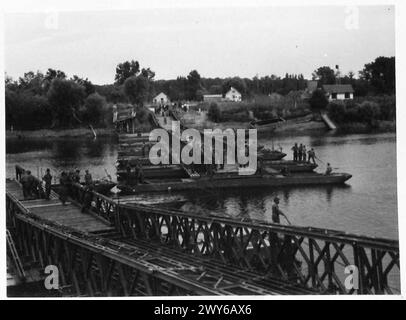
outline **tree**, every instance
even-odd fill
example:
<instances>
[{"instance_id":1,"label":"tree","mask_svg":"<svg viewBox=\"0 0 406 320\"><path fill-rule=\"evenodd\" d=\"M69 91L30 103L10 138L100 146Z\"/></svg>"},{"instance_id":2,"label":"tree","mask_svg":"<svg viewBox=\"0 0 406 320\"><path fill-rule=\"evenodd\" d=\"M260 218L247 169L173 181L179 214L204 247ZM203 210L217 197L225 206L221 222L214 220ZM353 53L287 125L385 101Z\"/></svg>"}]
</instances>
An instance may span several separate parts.
<instances>
[{"instance_id":1,"label":"tree","mask_svg":"<svg viewBox=\"0 0 406 320\"><path fill-rule=\"evenodd\" d=\"M145 76L141 75L137 76L133 76L124 81L124 92L128 98L131 102L140 105L142 105L145 100L147 99L149 90L149 80Z\"/></svg>"},{"instance_id":2,"label":"tree","mask_svg":"<svg viewBox=\"0 0 406 320\"><path fill-rule=\"evenodd\" d=\"M105 98L97 93L92 93L94 94L91 94L85 99L83 111L82 112L83 116L83 120L90 124L97 125L101 123L103 114L106 108L107 103Z\"/></svg>"},{"instance_id":3,"label":"tree","mask_svg":"<svg viewBox=\"0 0 406 320\"><path fill-rule=\"evenodd\" d=\"M319 89L314 91L309 101L311 108L315 111L319 111L325 109L328 104L328 100L322 90Z\"/></svg>"},{"instance_id":4,"label":"tree","mask_svg":"<svg viewBox=\"0 0 406 320\"><path fill-rule=\"evenodd\" d=\"M19 90L30 91L28 92L34 95L42 95L44 91L44 76L39 70L35 73L31 71L23 74L25 75L24 76L19 78L18 87Z\"/></svg>"},{"instance_id":5,"label":"tree","mask_svg":"<svg viewBox=\"0 0 406 320\"><path fill-rule=\"evenodd\" d=\"M124 62L117 65L116 69L115 82L120 85L124 83L128 78L139 75L140 70L140 66L138 61L131 60L131 62L127 61Z\"/></svg>"},{"instance_id":6,"label":"tree","mask_svg":"<svg viewBox=\"0 0 406 320\"><path fill-rule=\"evenodd\" d=\"M335 84L336 80L336 76L334 70L327 66L322 66L324 67L320 67L312 73L313 80L315 80L317 79L319 83L319 85L330 84Z\"/></svg>"},{"instance_id":7,"label":"tree","mask_svg":"<svg viewBox=\"0 0 406 320\"><path fill-rule=\"evenodd\" d=\"M71 80L58 79L54 79L51 84L47 95L49 103L52 107L53 113L53 126L57 125L66 126L71 126L74 122L74 120L78 122L77 113L79 107L82 103L85 96L85 91L84 87L78 84Z\"/></svg>"},{"instance_id":8,"label":"tree","mask_svg":"<svg viewBox=\"0 0 406 320\"><path fill-rule=\"evenodd\" d=\"M54 79L66 79L66 75L63 71L59 70L55 70L51 68L49 68L46 73L44 77L44 81L43 88L45 93L48 92L49 89L51 84Z\"/></svg>"},{"instance_id":9,"label":"tree","mask_svg":"<svg viewBox=\"0 0 406 320\"><path fill-rule=\"evenodd\" d=\"M202 88L201 83L201 77L199 73L195 70L192 70L187 77L186 88L186 98L190 100L196 100L196 91Z\"/></svg>"},{"instance_id":10,"label":"tree","mask_svg":"<svg viewBox=\"0 0 406 320\"><path fill-rule=\"evenodd\" d=\"M95 92L95 88L93 84L87 79L89 78L84 79L79 77L76 75L74 75L71 80L84 87L85 88L85 92L87 96Z\"/></svg>"},{"instance_id":11,"label":"tree","mask_svg":"<svg viewBox=\"0 0 406 320\"><path fill-rule=\"evenodd\" d=\"M364 69L360 73L360 78L369 82L376 94L395 94L395 57L384 57L382 56L377 58L371 63L365 64Z\"/></svg>"}]
</instances>

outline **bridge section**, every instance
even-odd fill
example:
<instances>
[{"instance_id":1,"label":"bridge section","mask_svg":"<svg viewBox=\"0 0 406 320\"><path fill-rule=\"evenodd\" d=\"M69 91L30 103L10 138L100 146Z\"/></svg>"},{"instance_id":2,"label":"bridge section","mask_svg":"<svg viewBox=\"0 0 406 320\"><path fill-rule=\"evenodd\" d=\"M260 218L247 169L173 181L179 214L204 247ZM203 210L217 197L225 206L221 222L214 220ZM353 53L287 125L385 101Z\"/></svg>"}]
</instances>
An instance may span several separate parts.
<instances>
[{"instance_id":1,"label":"bridge section","mask_svg":"<svg viewBox=\"0 0 406 320\"><path fill-rule=\"evenodd\" d=\"M65 208L56 203L58 199L46 200L41 199L26 200L16 197L20 194L18 188L19 184L15 181L7 181L7 223L16 240L16 246L22 257L38 262L43 269L48 265L56 265L60 271L62 287L70 287L75 296L136 295L235 295L312 294L316 293L304 287L231 266L227 266L212 260L203 258L197 259L174 248L166 248L160 244L122 236L110 225L104 217L96 216L94 212L82 213L76 202L80 197L73 199ZM84 191L81 186L75 185L72 190Z\"/></svg>"}]
</instances>

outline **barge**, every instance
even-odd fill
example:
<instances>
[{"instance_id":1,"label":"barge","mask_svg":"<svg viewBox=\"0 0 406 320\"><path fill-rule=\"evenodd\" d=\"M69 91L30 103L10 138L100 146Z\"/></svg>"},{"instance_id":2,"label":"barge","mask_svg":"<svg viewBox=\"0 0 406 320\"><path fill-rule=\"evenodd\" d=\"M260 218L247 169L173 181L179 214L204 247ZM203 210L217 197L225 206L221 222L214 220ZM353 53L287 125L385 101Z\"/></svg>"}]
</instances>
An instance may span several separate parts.
<instances>
[{"instance_id":1,"label":"barge","mask_svg":"<svg viewBox=\"0 0 406 320\"><path fill-rule=\"evenodd\" d=\"M197 178L163 180L160 182L154 182L146 180L144 184L132 185L118 184L116 187L125 192L137 193L150 192L175 191L197 190L223 188L238 188L261 187L281 187L285 186L326 185L343 184L353 176L346 173L335 173L328 175L313 172L311 173L299 173L290 175L274 174L268 174L240 175L215 175L211 177L205 176L201 176Z\"/></svg>"}]
</instances>

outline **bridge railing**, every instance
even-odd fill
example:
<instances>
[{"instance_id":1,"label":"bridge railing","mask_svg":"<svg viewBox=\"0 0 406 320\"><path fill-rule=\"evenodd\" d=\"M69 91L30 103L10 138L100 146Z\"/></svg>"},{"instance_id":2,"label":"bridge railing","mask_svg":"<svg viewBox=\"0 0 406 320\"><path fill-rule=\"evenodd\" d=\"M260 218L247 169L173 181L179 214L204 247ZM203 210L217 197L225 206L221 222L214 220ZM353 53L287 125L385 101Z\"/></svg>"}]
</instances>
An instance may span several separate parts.
<instances>
[{"instance_id":1,"label":"bridge railing","mask_svg":"<svg viewBox=\"0 0 406 320\"><path fill-rule=\"evenodd\" d=\"M400 286L399 255L398 241L349 234L337 231L307 227L291 226L260 222L241 222L226 218L215 218L176 211L172 211L144 205L130 204L120 204L119 199L115 200L94 192L92 211L113 223L122 236L139 240L152 241L177 248L188 253L211 258L224 263L258 271L280 277L287 281L299 283L305 286L318 289L322 293L352 293L374 294L395 293ZM80 201L83 194L83 186L72 185L71 196Z\"/></svg>"}]
</instances>

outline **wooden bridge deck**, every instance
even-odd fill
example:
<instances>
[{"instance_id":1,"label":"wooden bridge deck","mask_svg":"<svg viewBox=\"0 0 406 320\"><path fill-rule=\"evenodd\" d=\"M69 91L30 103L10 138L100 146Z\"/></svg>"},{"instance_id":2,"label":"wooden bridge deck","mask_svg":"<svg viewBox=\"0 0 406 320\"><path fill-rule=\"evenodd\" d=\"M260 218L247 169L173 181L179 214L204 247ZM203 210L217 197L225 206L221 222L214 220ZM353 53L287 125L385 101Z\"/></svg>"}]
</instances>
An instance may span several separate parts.
<instances>
[{"instance_id":1,"label":"wooden bridge deck","mask_svg":"<svg viewBox=\"0 0 406 320\"><path fill-rule=\"evenodd\" d=\"M42 199L24 199L21 185L16 180L8 180L6 183L6 191L10 194L17 200L27 209L33 214L39 217L67 227L73 228L82 232L89 233L102 233L112 231L115 228L111 226L106 222L99 218L91 214L86 213L82 213L80 208L69 202L63 205L55 192L51 192L50 200Z\"/></svg>"}]
</instances>

